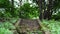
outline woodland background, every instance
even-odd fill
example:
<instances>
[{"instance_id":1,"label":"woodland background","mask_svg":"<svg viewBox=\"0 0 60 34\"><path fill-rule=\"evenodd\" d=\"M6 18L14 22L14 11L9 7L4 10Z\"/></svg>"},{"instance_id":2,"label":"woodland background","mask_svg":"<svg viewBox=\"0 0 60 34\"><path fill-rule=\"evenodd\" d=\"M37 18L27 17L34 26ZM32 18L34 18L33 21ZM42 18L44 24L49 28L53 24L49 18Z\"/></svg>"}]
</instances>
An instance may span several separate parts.
<instances>
[{"instance_id":1,"label":"woodland background","mask_svg":"<svg viewBox=\"0 0 60 34\"><path fill-rule=\"evenodd\" d=\"M40 22L41 20L43 25L44 23L44 28L47 29L47 26L50 31L51 29L51 34L60 34L60 0L0 0L0 34L13 34L13 32L9 29L14 29L16 27L12 24L15 23L19 18L28 19L40 19ZM45 28L45 26L46 26L46 27Z\"/></svg>"}]
</instances>

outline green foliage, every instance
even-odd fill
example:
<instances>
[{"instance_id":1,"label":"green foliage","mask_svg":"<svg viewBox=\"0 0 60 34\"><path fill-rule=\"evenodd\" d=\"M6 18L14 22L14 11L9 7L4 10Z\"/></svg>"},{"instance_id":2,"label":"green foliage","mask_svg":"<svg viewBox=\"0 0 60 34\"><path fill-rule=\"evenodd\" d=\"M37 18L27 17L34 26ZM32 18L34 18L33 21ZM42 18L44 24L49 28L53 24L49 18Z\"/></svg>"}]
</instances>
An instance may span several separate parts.
<instances>
[{"instance_id":1,"label":"green foliage","mask_svg":"<svg viewBox=\"0 0 60 34\"><path fill-rule=\"evenodd\" d=\"M4 28L0 28L0 34L13 34L13 32L9 31L9 30Z\"/></svg>"},{"instance_id":2,"label":"green foliage","mask_svg":"<svg viewBox=\"0 0 60 34\"><path fill-rule=\"evenodd\" d=\"M2 27L8 29L12 29L10 30L15 29L15 27L12 23L6 22L0 24L0 29Z\"/></svg>"},{"instance_id":3,"label":"green foliage","mask_svg":"<svg viewBox=\"0 0 60 34\"><path fill-rule=\"evenodd\" d=\"M0 12L0 17L11 17L10 12L11 5L9 0L0 0L0 10L3 10L1 11Z\"/></svg>"},{"instance_id":4,"label":"green foliage","mask_svg":"<svg viewBox=\"0 0 60 34\"><path fill-rule=\"evenodd\" d=\"M11 31L15 29L15 26L12 24L16 22L17 18L12 18L10 21L0 22L0 34L13 34L14 32L15 31Z\"/></svg>"},{"instance_id":5,"label":"green foliage","mask_svg":"<svg viewBox=\"0 0 60 34\"><path fill-rule=\"evenodd\" d=\"M29 31L29 32L26 33L33 34L42 34L42 32L40 31L32 31L34 32Z\"/></svg>"},{"instance_id":6,"label":"green foliage","mask_svg":"<svg viewBox=\"0 0 60 34\"><path fill-rule=\"evenodd\" d=\"M11 18L9 22L12 23L17 23L15 22L21 18L12 18L12 20Z\"/></svg>"},{"instance_id":7,"label":"green foliage","mask_svg":"<svg viewBox=\"0 0 60 34\"><path fill-rule=\"evenodd\" d=\"M58 8L54 14L53 12L52 19L59 20L60 18L60 10L59 12L60 8L59 10Z\"/></svg>"},{"instance_id":8,"label":"green foliage","mask_svg":"<svg viewBox=\"0 0 60 34\"><path fill-rule=\"evenodd\" d=\"M56 20L60 19L60 10L59 12L60 8L60 0L55 0L53 6L53 10L54 14L55 14L57 15L52 15L52 18ZM52 14L53 14L53 13L52 12Z\"/></svg>"},{"instance_id":9,"label":"green foliage","mask_svg":"<svg viewBox=\"0 0 60 34\"><path fill-rule=\"evenodd\" d=\"M10 0L0 0L0 8L6 8L11 6L10 2L8 1Z\"/></svg>"},{"instance_id":10,"label":"green foliage","mask_svg":"<svg viewBox=\"0 0 60 34\"><path fill-rule=\"evenodd\" d=\"M55 10L58 9L60 9L60 0L55 0L54 6L53 6Z\"/></svg>"},{"instance_id":11,"label":"green foliage","mask_svg":"<svg viewBox=\"0 0 60 34\"><path fill-rule=\"evenodd\" d=\"M60 34L60 22L58 21L51 20L47 21L48 20L43 20L42 24L46 27L43 28L48 29L52 32L49 33L54 34Z\"/></svg>"},{"instance_id":12,"label":"green foliage","mask_svg":"<svg viewBox=\"0 0 60 34\"><path fill-rule=\"evenodd\" d=\"M24 5L20 7L20 11L19 14L20 12L20 17L23 18L30 18L37 17L39 15L38 8L35 6L31 4L27 3L24 4Z\"/></svg>"}]
</instances>

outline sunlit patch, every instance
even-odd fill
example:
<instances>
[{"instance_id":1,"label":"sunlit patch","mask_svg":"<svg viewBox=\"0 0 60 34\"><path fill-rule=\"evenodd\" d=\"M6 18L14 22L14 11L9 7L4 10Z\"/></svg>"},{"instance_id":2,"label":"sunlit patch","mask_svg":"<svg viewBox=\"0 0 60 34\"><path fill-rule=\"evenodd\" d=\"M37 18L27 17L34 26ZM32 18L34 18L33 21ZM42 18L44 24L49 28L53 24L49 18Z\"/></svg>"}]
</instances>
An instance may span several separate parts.
<instances>
[{"instance_id":1,"label":"sunlit patch","mask_svg":"<svg viewBox=\"0 0 60 34\"><path fill-rule=\"evenodd\" d=\"M32 1L29 1L29 3L32 3Z\"/></svg>"},{"instance_id":2,"label":"sunlit patch","mask_svg":"<svg viewBox=\"0 0 60 34\"><path fill-rule=\"evenodd\" d=\"M30 5L31 8L33 5Z\"/></svg>"}]
</instances>

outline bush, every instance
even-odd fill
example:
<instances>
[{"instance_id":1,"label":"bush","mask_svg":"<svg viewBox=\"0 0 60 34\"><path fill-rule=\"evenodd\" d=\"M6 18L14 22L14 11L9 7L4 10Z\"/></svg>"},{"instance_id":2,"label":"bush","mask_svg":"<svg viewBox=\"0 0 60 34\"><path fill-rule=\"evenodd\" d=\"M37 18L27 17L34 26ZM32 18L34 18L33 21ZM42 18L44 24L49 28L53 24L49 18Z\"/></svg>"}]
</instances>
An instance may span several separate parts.
<instances>
[{"instance_id":1,"label":"bush","mask_svg":"<svg viewBox=\"0 0 60 34\"><path fill-rule=\"evenodd\" d=\"M12 34L14 33L9 30L4 28L0 28L0 34Z\"/></svg>"},{"instance_id":2,"label":"bush","mask_svg":"<svg viewBox=\"0 0 60 34\"><path fill-rule=\"evenodd\" d=\"M9 21L1 22L0 23L0 34L13 34L15 29L15 26L12 24L15 23L17 19L13 18Z\"/></svg>"},{"instance_id":3,"label":"bush","mask_svg":"<svg viewBox=\"0 0 60 34\"><path fill-rule=\"evenodd\" d=\"M26 3L20 7L20 16L19 14L20 18L30 18L37 17L39 15L38 8L39 7L32 5L34 4Z\"/></svg>"},{"instance_id":4,"label":"bush","mask_svg":"<svg viewBox=\"0 0 60 34\"><path fill-rule=\"evenodd\" d=\"M0 27L2 27L8 29L15 29L15 27L12 23L6 22L2 23L1 22Z\"/></svg>"},{"instance_id":5,"label":"bush","mask_svg":"<svg viewBox=\"0 0 60 34\"><path fill-rule=\"evenodd\" d=\"M47 21L48 20L43 20L42 24L43 24L45 29L49 29L51 32L49 33L54 34L60 34L60 22L58 21L51 20Z\"/></svg>"}]
</instances>

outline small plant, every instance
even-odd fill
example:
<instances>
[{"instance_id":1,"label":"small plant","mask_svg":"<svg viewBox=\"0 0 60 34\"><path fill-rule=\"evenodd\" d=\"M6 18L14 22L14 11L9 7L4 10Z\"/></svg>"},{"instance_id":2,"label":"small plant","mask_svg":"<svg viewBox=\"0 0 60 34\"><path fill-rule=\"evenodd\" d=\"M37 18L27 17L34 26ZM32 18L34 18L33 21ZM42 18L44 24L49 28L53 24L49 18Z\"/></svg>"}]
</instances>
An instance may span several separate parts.
<instances>
[{"instance_id":1,"label":"small plant","mask_svg":"<svg viewBox=\"0 0 60 34\"><path fill-rule=\"evenodd\" d=\"M48 20L43 20L42 24L46 27L43 28L48 29L49 29L51 34L60 34L60 22L58 21L51 20L47 21Z\"/></svg>"},{"instance_id":2,"label":"small plant","mask_svg":"<svg viewBox=\"0 0 60 34\"><path fill-rule=\"evenodd\" d=\"M14 27L13 23L16 22L17 19L11 19L13 20L2 22L0 24L0 34L13 34L14 32L15 31L11 31L15 29L15 25Z\"/></svg>"},{"instance_id":3,"label":"small plant","mask_svg":"<svg viewBox=\"0 0 60 34\"><path fill-rule=\"evenodd\" d=\"M12 34L14 33L9 30L4 28L0 28L0 34Z\"/></svg>"},{"instance_id":4,"label":"small plant","mask_svg":"<svg viewBox=\"0 0 60 34\"><path fill-rule=\"evenodd\" d=\"M1 22L0 27L3 27L7 29L15 29L15 27L12 23L6 22L3 23L2 24Z\"/></svg>"}]
</instances>

